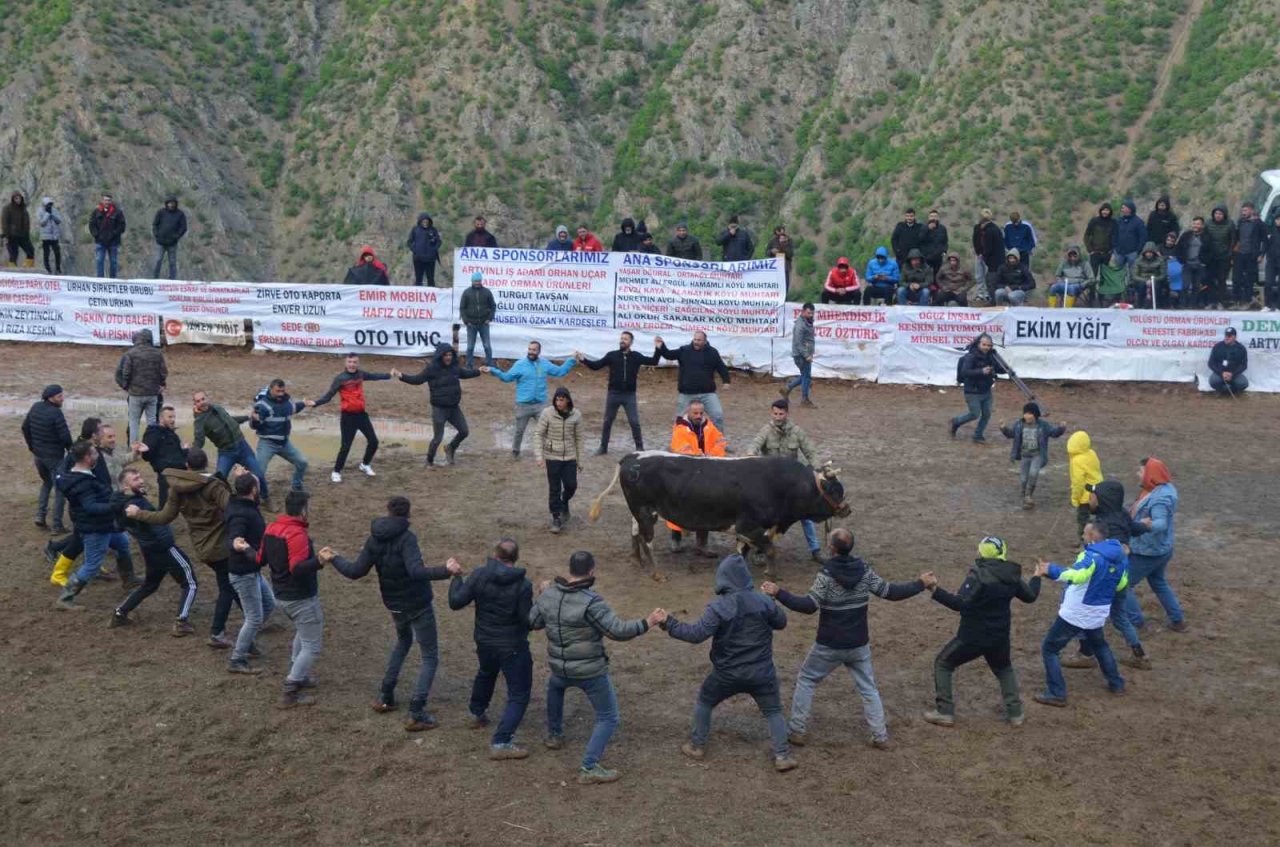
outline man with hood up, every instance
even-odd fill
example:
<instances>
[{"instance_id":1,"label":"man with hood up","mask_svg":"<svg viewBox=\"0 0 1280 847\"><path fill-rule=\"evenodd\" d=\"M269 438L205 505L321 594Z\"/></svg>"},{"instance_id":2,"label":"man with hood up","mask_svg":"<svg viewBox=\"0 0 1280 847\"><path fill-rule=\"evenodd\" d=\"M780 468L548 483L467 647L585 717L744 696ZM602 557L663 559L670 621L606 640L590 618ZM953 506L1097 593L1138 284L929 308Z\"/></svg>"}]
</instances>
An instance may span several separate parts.
<instances>
[{"instance_id":1,"label":"man with hood up","mask_svg":"<svg viewBox=\"0 0 1280 847\"><path fill-rule=\"evenodd\" d=\"M1093 276L1096 278L1102 265L1109 263L1116 243L1117 223L1113 215L1113 210L1110 202L1105 202L1100 205L1097 215L1089 221L1084 234L1084 246L1088 254Z\"/></svg>"},{"instance_id":2,"label":"man with hood up","mask_svg":"<svg viewBox=\"0 0 1280 847\"><path fill-rule=\"evenodd\" d=\"M40 231L43 261L47 274L62 274L60 244L63 234L64 220L60 212L55 209L53 198L47 196L42 199L42 204L38 214L38 224ZM54 255L54 266L50 265L50 253Z\"/></svg>"},{"instance_id":3,"label":"man with hood up","mask_svg":"<svg viewBox=\"0 0 1280 847\"><path fill-rule=\"evenodd\" d=\"M944 306L954 303L961 307L968 307L968 294L976 284L973 274L961 266L959 253L951 252L946 255L946 260L935 276L935 283L937 290L937 306Z\"/></svg>"},{"instance_id":4,"label":"man with hood up","mask_svg":"<svg viewBox=\"0 0 1280 847\"><path fill-rule=\"evenodd\" d=\"M881 246L876 248L874 256L867 264L864 274L862 304L869 305L870 301L877 298L887 305L892 300L897 289L900 276L900 268L896 260L890 257L887 247Z\"/></svg>"},{"instance_id":5,"label":"man with hood up","mask_svg":"<svg viewBox=\"0 0 1280 847\"><path fill-rule=\"evenodd\" d=\"M1217 307L1225 310L1228 304L1228 290L1227 281L1231 272L1233 250L1237 241L1236 224L1229 218L1226 205L1220 204L1212 208L1210 220L1205 223L1205 231L1211 243L1210 251L1212 262L1209 269L1209 275L1213 282L1219 299Z\"/></svg>"},{"instance_id":6,"label":"man with hood up","mask_svg":"<svg viewBox=\"0 0 1280 847\"><path fill-rule=\"evenodd\" d=\"M103 193L99 204L90 215L88 226L90 234L95 244L95 269L97 278L102 278L105 270L109 270L110 278L117 278L119 270L119 249L123 235L127 227L127 222L121 209L115 204L111 194Z\"/></svg>"},{"instance_id":7,"label":"man with hood up","mask_svg":"<svg viewBox=\"0 0 1280 847\"><path fill-rule=\"evenodd\" d=\"M1093 282L1092 269L1085 262L1079 245L1071 245L1055 271L1055 281L1050 285L1048 301L1049 308L1055 308L1062 304L1069 308L1074 307L1078 296Z\"/></svg>"},{"instance_id":8,"label":"man with hood up","mask_svg":"<svg viewBox=\"0 0 1280 847\"><path fill-rule=\"evenodd\" d=\"M852 266L848 258L841 256L834 267L828 272L819 301L824 304L834 303L839 304L861 304L863 300L864 290L856 271Z\"/></svg>"},{"instance_id":9,"label":"man with hood up","mask_svg":"<svg viewBox=\"0 0 1280 847\"><path fill-rule=\"evenodd\" d=\"M1139 308L1149 304L1152 309L1162 306L1169 308L1169 280L1167 262L1154 241L1148 241L1144 245L1139 257L1133 265L1128 290L1131 302ZM1153 295L1153 283L1155 302L1151 302Z\"/></svg>"},{"instance_id":10,"label":"man with hood up","mask_svg":"<svg viewBox=\"0 0 1280 847\"><path fill-rule=\"evenodd\" d=\"M1028 605L1036 600L1041 590L1041 579L1036 575L1024 581L1019 563L1008 561L1008 548L1002 538L988 536L978 544L978 556L958 591L953 594L934 583L930 590L935 601L961 615L957 635L942 648L934 662L936 708L923 714L925 722L944 727L955 726L955 706L953 692L953 676L956 668L982 657L1000 684L1006 722L1013 726L1021 726L1024 721L1023 703L1020 697L1017 676L1011 660L1011 602L1015 598Z\"/></svg>"},{"instance_id":11,"label":"man with hood up","mask_svg":"<svg viewBox=\"0 0 1280 847\"><path fill-rule=\"evenodd\" d=\"M870 734L869 743L875 748L886 749L889 745L883 707L873 674L867 611L871 595L891 601L909 599L937 582L932 572L922 573L918 579L902 582L890 582L882 578L863 560L853 554L854 536L849 529L837 528L827 538L832 554L816 577L807 594L795 595L771 582L762 585L761 590L790 610L804 614L820 613L816 638L797 676L789 729L789 741L796 746L804 746L814 690L832 672L842 667L848 669L861 698Z\"/></svg>"},{"instance_id":12,"label":"man with hood up","mask_svg":"<svg viewBox=\"0 0 1280 847\"><path fill-rule=\"evenodd\" d=\"M361 248L357 264L349 269L344 280L344 285L390 285L386 265L377 259L376 254L371 246L366 245Z\"/></svg>"},{"instance_id":13,"label":"man with hood up","mask_svg":"<svg viewBox=\"0 0 1280 847\"><path fill-rule=\"evenodd\" d=\"M1132 199L1126 199L1121 206L1120 215L1117 221L1113 249L1112 264L1119 269L1130 268L1135 263L1143 246L1148 240L1145 223L1136 216L1136 205Z\"/></svg>"},{"instance_id":14,"label":"man with hood up","mask_svg":"<svg viewBox=\"0 0 1280 847\"><path fill-rule=\"evenodd\" d=\"M715 577L715 596L697 622L683 623L670 614L661 615L660 625L672 638L694 644L713 639L710 654L712 669L702 684L696 700L690 741L682 746L682 754L697 761L704 759L714 707L737 694L750 694L768 723L775 769L779 772L792 771L798 764L791 755L782 708L779 684L773 658L773 633L787 625L786 613L776 601L754 590L746 559L736 553L719 562Z\"/></svg>"},{"instance_id":15,"label":"man with hood up","mask_svg":"<svg viewBox=\"0 0 1280 847\"><path fill-rule=\"evenodd\" d=\"M738 215L730 215L726 228L716 237L716 242L722 249L722 261L729 262L750 260L754 257L755 243L751 232L740 224Z\"/></svg>"},{"instance_id":16,"label":"man with hood up","mask_svg":"<svg viewBox=\"0 0 1280 847\"><path fill-rule=\"evenodd\" d=\"M557 226L554 237L547 242L545 249L549 251L566 252L571 252L574 248L574 241L570 238L568 228L563 224Z\"/></svg>"},{"instance_id":17,"label":"man with hood up","mask_svg":"<svg viewBox=\"0 0 1280 847\"><path fill-rule=\"evenodd\" d=\"M1169 195L1159 196L1153 210L1146 219L1147 238L1157 244L1163 244L1168 234L1172 233L1176 235L1181 231L1179 218L1171 208Z\"/></svg>"},{"instance_id":18,"label":"man with hood up","mask_svg":"<svg viewBox=\"0 0 1280 847\"><path fill-rule=\"evenodd\" d=\"M430 214L423 212L417 216L416 224L408 235L407 246L411 252L414 271L414 286L422 286L425 275L428 286L435 287L435 271L439 258L442 240Z\"/></svg>"},{"instance_id":19,"label":"man with hood up","mask_svg":"<svg viewBox=\"0 0 1280 847\"><path fill-rule=\"evenodd\" d=\"M443 438L446 424L452 425L457 433L445 448L445 460L448 465L454 465L456 450L469 434L468 425L460 407L462 393L460 380L474 378L482 375L479 370L461 366L454 348L446 343L437 344L434 356L417 374L400 374L400 381L412 385L427 384L432 415L433 437L430 443L425 461L426 468L434 467L434 458Z\"/></svg>"},{"instance_id":20,"label":"man with hood up","mask_svg":"<svg viewBox=\"0 0 1280 847\"><path fill-rule=\"evenodd\" d=\"M144 423L158 419L160 398L166 387L168 373L165 358L160 348L155 345L151 329L142 329L135 332L132 337L133 346L122 357L119 370L120 387L128 393L128 436L130 444L141 441Z\"/></svg>"},{"instance_id":21,"label":"man with hood up","mask_svg":"<svg viewBox=\"0 0 1280 847\"><path fill-rule=\"evenodd\" d=\"M354 563L335 553L330 562L342 575L353 580L361 579L376 567L382 601L391 615L396 637L373 710L380 713L388 713L396 708L395 691L403 664L414 642L418 643L421 656L421 667L410 702L409 719L403 728L410 733L436 728L438 721L427 709L427 703L439 660L437 629L433 605L432 581L447 579L462 572L461 565L453 558L444 566L430 567L425 564L417 537L410 529L411 502L404 496L393 496L386 504L387 515L372 520L370 533Z\"/></svg>"},{"instance_id":22,"label":"man with hood up","mask_svg":"<svg viewBox=\"0 0 1280 847\"><path fill-rule=\"evenodd\" d=\"M641 243L641 237L637 234L634 220L628 216L620 222L620 231L614 236L611 247L612 252L637 252Z\"/></svg>"},{"instance_id":23,"label":"man with hood up","mask_svg":"<svg viewBox=\"0 0 1280 847\"><path fill-rule=\"evenodd\" d=\"M1106 641L1103 629L1116 594L1128 585L1127 561L1121 542L1108 538L1097 524L1091 522L1085 525L1083 535L1084 547L1073 564L1066 567L1039 560L1034 575L1067 584L1057 617L1042 641L1042 656L1045 668L1046 689L1032 698L1038 703L1059 708L1068 706L1066 683L1059 657L1062 648L1081 636L1098 661L1111 693L1118 696L1125 695L1125 681L1121 676L1114 656Z\"/></svg>"},{"instance_id":24,"label":"man with hood up","mask_svg":"<svg viewBox=\"0 0 1280 847\"><path fill-rule=\"evenodd\" d=\"M153 235L157 248L153 271L153 278L160 278L162 264L167 255L169 270L169 279L177 279L177 262L178 244L187 232L187 221L185 212L180 209L177 196L169 195L153 219Z\"/></svg>"},{"instance_id":25,"label":"man with hood up","mask_svg":"<svg viewBox=\"0 0 1280 847\"><path fill-rule=\"evenodd\" d=\"M21 192L14 192L0 214L0 229L6 241L9 266L17 267L17 259L20 247L26 256L24 265L27 269L34 267L34 249L30 238L31 220L25 197Z\"/></svg>"},{"instance_id":26,"label":"man with hood up","mask_svg":"<svg viewBox=\"0 0 1280 847\"><path fill-rule=\"evenodd\" d=\"M897 290L897 305L906 305L911 304L923 307L930 305L930 287L933 277L933 272L925 263L922 252L915 247L908 252L906 265L901 272L901 283Z\"/></svg>"},{"instance_id":27,"label":"man with hood up","mask_svg":"<svg viewBox=\"0 0 1280 847\"><path fill-rule=\"evenodd\" d=\"M537 421L535 432L535 457L539 466L545 468L548 482L549 510L551 514L551 532L558 533L570 519L569 503L577 489L577 476L583 452L583 426L581 413L575 409L569 390L561 385L554 393L552 405L542 410Z\"/></svg>"},{"instance_id":28,"label":"man with hood up","mask_svg":"<svg viewBox=\"0 0 1280 847\"><path fill-rule=\"evenodd\" d=\"M1010 248L1007 252L1005 261L994 274L988 274L988 280L992 302L999 305L1021 306L1025 304L1031 290L1037 286L1029 269L1021 261L1019 251L1015 248Z\"/></svg>"}]
</instances>

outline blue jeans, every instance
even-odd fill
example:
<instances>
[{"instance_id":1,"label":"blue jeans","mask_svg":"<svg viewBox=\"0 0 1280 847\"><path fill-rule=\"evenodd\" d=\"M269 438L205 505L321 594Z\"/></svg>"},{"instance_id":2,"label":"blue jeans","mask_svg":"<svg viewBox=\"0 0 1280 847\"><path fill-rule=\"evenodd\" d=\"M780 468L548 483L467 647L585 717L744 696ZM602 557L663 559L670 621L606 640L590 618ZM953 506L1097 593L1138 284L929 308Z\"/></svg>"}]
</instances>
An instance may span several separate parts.
<instances>
[{"instance_id":1,"label":"blue jeans","mask_svg":"<svg viewBox=\"0 0 1280 847\"><path fill-rule=\"evenodd\" d=\"M247 441L241 437L233 449L229 451L219 450L216 468L218 474L226 478L234 465L239 464L251 472L258 478L261 496L264 500L269 498L269 490L264 473Z\"/></svg>"},{"instance_id":2,"label":"blue jeans","mask_svg":"<svg viewBox=\"0 0 1280 847\"><path fill-rule=\"evenodd\" d=\"M1127 610L1127 604L1133 592L1127 588L1124 590L1116 593L1110 608L1109 618L1113 627L1122 637L1130 648L1141 646L1141 641L1136 627L1129 617ZM1081 644L1080 651L1082 655L1093 656L1093 651L1085 639Z\"/></svg>"},{"instance_id":3,"label":"blue jeans","mask_svg":"<svg viewBox=\"0 0 1280 847\"><path fill-rule=\"evenodd\" d=\"M991 416L993 403L993 393L989 391L983 394L975 394L965 393L964 398L968 409L967 413L952 419L952 426L958 427L976 419L978 423L974 433L973 440L978 441L985 440L984 433Z\"/></svg>"},{"instance_id":4,"label":"blue jeans","mask_svg":"<svg viewBox=\"0 0 1280 847\"><path fill-rule=\"evenodd\" d=\"M116 553L118 565L132 573L132 564L128 536L123 532L106 532L104 533L81 533L83 548L83 562L75 576L76 581L87 584L97 576L105 560L107 550L111 549Z\"/></svg>"},{"instance_id":5,"label":"blue jeans","mask_svg":"<svg viewBox=\"0 0 1280 847\"><path fill-rule=\"evenodd\" d=\"M531 654L527 642L516 648L497 648L477 645L479 668L473 684L469 705L469 712L475 716L484 715L492 699L499 672L504 677L507 688L507 702L492 739L494 745L510 744L527 708L531 694L533 667Z\"/></svg>"},{"instance_id":6,"label":"blue jeans","mask_svg":"<svg viewBox=\"0 0 1280 847\"><path fill-rule=\"evenodd\" d=\"M410 703L410 717L419 720L425 718L427 701L439 663L439 658L436 621L433 610L430 606L415 613L391 612L396 635L396 640L392 646L380 691L382 702L389 703L394 702L394 693L403 664L414 642L418 642L421 659L420 670Z\"/></svg>"},{"instance_id":7,"label":"blue jeans","mask_svg":"<svg viewBox=\"0 0 1280 847\"><path fill-rule=\"evenodd\" d=\"M1053 296L1061 296L1065 293L1068 296L1074 297L1079 295L1084 286L1082 284L1061 282L1054 282L1049 289L1049 294Z\"/></svg>"},{"instance_id":8,"label":"blue jeans","mask_svg":"<svg viewBox=\"0 0 1280 847\"><path fill-rule=\"evenodd\" d=\"M788 381L785 386L786 390L790 391L797 387L801 388L802 399L806 400L810 398L812 363L801 356L794 356L793 360L799 370L799 374Z\"/></svg>"},{"instance_id":9,"label":"blue jeans","mask_svg":"<svg viewBox=\"0 0 1280 847\"><path fill-rule=\"evenodd\" d=\"M928 306L930 302L930 290L926 287L921 288L913 294L907 285L900 285L897 290L896 305L905 305L912 302L913 296L917 305L922 306Z\"/></svg>"},{"instance_id":10,"label":"blue jeans","mask_svg":"<svg viewBox=\"0 0 1280 847\"><path fill-rule=\"evenodd\" d=\"M816 527L813 521L805 519L801 519L801 527L809 549L812 553L821 550L821 545L818 539L817 534Z\"/></svg>"},{"instance_id":11,"label":"blue jeans","mask_svg":"<svg viewBox=\"0 0 1280 847\"><path fill-rule=\"evenodd\" d=\"M717 392L690 394L678 393L676 415L684 415L686 409L691 402L698 401L702 403L708 416L723 435L725 433L723 421L723 408Z\"/></svg>"},{"instance_id":12,"label":"blue jeans","mask_svg":"<svg viewBox=\"0 0 1280 847\"><path fill-rule=\"evenodd\" d=\"M1237 394L1247 390L1249 382L1245 374L1234 374L1228 388L1228 385L1218 373L1212 373L1209 378L1209 383L1212 388L1219 393L1225 395L1234 393Z\"/></svg>"},{"instance_id":13,"label":"blue jeans","mask_svg":"<svg viewBox=\"0 0 1280 847\"><path fill-rule=\"evenodd\" d=\"M873 739L886 741L888 737L883 706L873 674L870 646L838 650L815 643L811 648L797 676L790 721L790 731L801 735L805 734L816 686L832 672L843 666L848 670L863 703L864 715Z\"/></svg>"},{"instance_id":14,"label":"blue jeans","mask_svg":"<svg viewBox=\"0 0 1280 847\"><path fill-rule=\"evenodd\" d=\"M709 736L712 713L715 707L725 700L738 694L747 694L752 697L768 724L773 756L780 757L787 755L789 751L786 722L783 718L779 685L776 675L771 675L767 678L756 678L744 679L728 676L713 668L702 684L695 703L694 720L691 738L694 747L705 748Z\"/></svg>"},{"instance_id":15,"label":"blue jeans","mask_svg":"<svg viewBox=\"0 0 1280 847\"><path fill-rule=\"evenodd\" d=\"M96 276L100 278L104 276L104 259L109 258L109 262L110 278L117 278L119 269L118 254L119 248L119 244L108 246L100 244L95 244L95 262Z\"/></svg>"},{"instance_id":16,"label":"blue jeans","mask_svg":"<svg viewBox=\"0 0 1280 847\"><path fill-rule=\"evenodd\" d=\"M250 651L264 622L277 605L272 588L263 575L259 572L250 574L229 574L229 580L240 601L243 614L243 623L237 637L231 657L232 661L247 660Z\"/></svg>"},{"instance_id":17,"label":"blue jeans","mask_svg":"<svg viewBox=\"0 0 1280 847\"><path fill-rule=\"evenodd\" d=\"M585 693L595 712L595 723L583 757L581 767L587 769L594 767L603 756L609 741L619 724L618 705L615 691L608 673L588 679L569 679L553 673L548 679L546 696L548 735L556 737L563 735L564 694L567 688L578 688Z\"/></svg>"},{"instance_id":18,"label":"blue jeans","mask_svg":"<svg viewBox=\"0 0 1280 847\"><path fill-rule=\"evenodd\" d=\"M1130 268L1135 264L1139 254L1138 252L1128 253L1117 253L1113 253L1111 264L1118 269Z\"/></svg>"},{"instance_id":19,"label":"blue jeans","mask_svg":"<svg viewBox=\"0 0 1280 847\"><path fill-rule=\"evenodd\" d=\"M474 366L474 354L477 334L479 335L485 354L485 365L492 367L493 363L489 323L478 325L466 324L467 348L466 353L467 365L468 369Z\"/></svg>"},{"instance_id":20,"label":"blue jeans","mask_svg":"<svg viewBox=\"0 0 1280 847\"><path fill-rule=\"evenodd\" d=\"M1047 696L1064 700L1067 695L1066 683L1062 671L1059 654L1066 645L1076 638L1082 638L1091 655L1095 656L1111 691L1124 691L1125 683L1119 672L1115 657L1106 641L1102 627L1086 630L1069 623L1058 616L1042 641L1042 657L1045 667Z\"/></svg>"},{"instance_id":21,"label":"blue jeans","mask_svg":"<svg viewBox=\"0 0 1280 847\"><path fill-rule=\"evenodd\" d=\"M263 479L265 480L265 472L272 457L278 456L294 466L294 471L291 482L291 490L302 490L304 476L309 466L307 460L288 438L283 441L260 437L257 443L255 458ZM262 496L266 497L265 487Z\"/></svg>"},{"instance_id":22,"label":"blue jeans","mask_svg":"<svg viewBox=\"0 0 1280 847\"><path fill-rule=\"evenodd\" d=\"M1130 553L1130 588L1127 592L1125 610L1129 622L1135 627L1142 626L1145 622L1138 599L1132 589L1137 587L1145 578L1173 624L1184 620L1184 614L1175 593L1168 583L1165 575L1172 553L1159 556L1147 556Z\"/></svg>"}]
</instances>

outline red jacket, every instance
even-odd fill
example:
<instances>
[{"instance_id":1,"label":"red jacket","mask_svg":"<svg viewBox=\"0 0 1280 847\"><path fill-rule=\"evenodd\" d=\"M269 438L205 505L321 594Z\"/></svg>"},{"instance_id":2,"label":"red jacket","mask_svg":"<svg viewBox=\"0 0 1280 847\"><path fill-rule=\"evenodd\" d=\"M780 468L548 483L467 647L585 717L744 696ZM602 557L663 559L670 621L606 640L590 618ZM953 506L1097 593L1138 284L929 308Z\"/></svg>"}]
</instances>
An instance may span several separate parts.
<instances>
[{"instance_id":1,"label":"red jacket","mask_svg":"<svg viewBox=\"0 0 1280 847\"><path fill-rule=\"evenodd\" d=\"M307 531L308 523L305 518L282 514L265 530L258 555L258 564L266 564L269 568L275 593L279 600L298 600L313 597L318 593L318 583L316 575L320 565Z\"/></svg>"},{"instance_id":2,"label":"red jacket","mask_svg":"<svg viewBox=\"0 0 1280 847\"><path fill-rule=\"evenodd\" d=\"M604 247L601 241L593 234L589 232L584 236L580 236L573 241L573 250L579 252L604 252Z\"/></svg>"},{"instance_id":3,"label":"red jacket","mask_svg":"<svg viewBox=\"0 0 1280 847\"><path fill-rule=\"evenodd\" d=\"M832 268L829 273L824 287L829 291L836 293L842 293L848 290L856 290L861 286L856 270L849 263L847 258L842 257L838 260L837 267ZM847 266L843 272L840 268L840 264Z\"/></svg>"}]
</instances>

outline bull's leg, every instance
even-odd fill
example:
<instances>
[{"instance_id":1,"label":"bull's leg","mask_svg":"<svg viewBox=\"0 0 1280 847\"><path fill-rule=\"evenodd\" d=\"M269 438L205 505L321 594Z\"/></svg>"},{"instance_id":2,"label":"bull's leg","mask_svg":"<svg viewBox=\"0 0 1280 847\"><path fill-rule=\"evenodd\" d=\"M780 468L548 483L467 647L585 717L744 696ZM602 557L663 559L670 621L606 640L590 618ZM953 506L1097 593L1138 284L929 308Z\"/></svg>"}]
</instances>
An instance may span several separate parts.
<instances>
[{"instance_id":1,"label":"bull's leg","mask_svg":"<svg viewBox=\"0 0 1280 847\"><path fill-rule=\"evenodd\" d=\"M768 557L773 546L771 539L773 531L749 523L739 522L736 527L740 553L745 558L749 556L749 552L752 548ZM772 569L770 560L766 559L766 576L772 576Z\"/></svg>"}]
</instances>

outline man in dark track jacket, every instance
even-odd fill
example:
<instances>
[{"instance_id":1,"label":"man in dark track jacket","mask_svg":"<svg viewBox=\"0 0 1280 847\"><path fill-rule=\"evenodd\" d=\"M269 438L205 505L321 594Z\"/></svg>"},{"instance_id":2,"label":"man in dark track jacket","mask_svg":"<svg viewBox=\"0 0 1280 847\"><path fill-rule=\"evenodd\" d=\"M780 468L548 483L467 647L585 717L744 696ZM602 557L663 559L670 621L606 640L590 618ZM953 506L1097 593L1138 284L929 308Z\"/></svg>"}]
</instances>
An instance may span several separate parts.
<instances>
[{"instance_id":1,"label":"man in dark track jacket","mask_svg":"<svg viewBox=\"0 0 1280 847\"><path fill-rule=\"evenodd\" d=\"M798 765L790 754L778 680L772 652L773 632L786 627L786 614L775 601L754 590L747 563L741 555L732 554L719 563L715 577L715 596L697 622L681 623L673 615L659 614L659 622L672 638L694 644L712 639L711 658L712 670L703 682L696 700L691 738L681 749L685 755L696 760L704 758L714 707L736 694L750 694L768 723L775 769L780 772L792 770Z\"/></svg>"},{"instance_id":2,"label":"man in dark track jacket","mask_svg":"<svg viewBox=\"0 0 1280 847\"><path fill-rule=\"evenodd\" d=\"M63 410L64 392L62 386L52 383L43 389L40 400L33 404L23 421L21 429L27 448L31 453L41 482L34 525L41 529L51 529L46 521L51 490L54 494L52 532L66 533L63 523L64 497L62 489L55 484L55 478L61 469L65 455L73 442Z\"/></svg>"},{"instance_id":3,"label":"man in dark track jacket","mask_svg":"<svg viewBox=\"0 0 1280 847\"><path fill-rule=\"evenodd\" d=\"M135 589L115 611L110 625L114 627L130 625L132 621L127 615L142 602L157 590L166 575L171 576L181 589L176 618L171 633L174 637L183 637L195 632L188 620L198 589L196 578L187 554L177 546L171 527L163 524L154 525L128 519L125 515L126 506L133 505L146 511L155 511L154 507L146 497L147 483L137 468L126 468L119 476L121 491L113 494L111 502L116 518L137 543L145 563L145 578L141 586Z\"/></svg>"},{"instance_id":4,"label":"man in dark track jacket","mask_svg":"<svg viewBox=\"0 0 1280 847\"><path fill-rule=\"evenodd\" d=\"M993 407L993 386L997 375L1007 373L993 355L994 342L991 336L984 332L972 341L957 366L957 379L963 386L963 393L968 412L951 419L949 426L951 438L955 438L960 427L973 420L979 420L972 439L977 444L985 444L985 430L991 416Z\"/></svg>"},{"instance_id":5,"label":"man in dark track jacket","mask_svg":"<svg viewBox=\"0 0 1280 847\"><path fill-rule=\"evenodd\" d=\"M495 760L522 759L528 756L528 749L515 743L513 738L528 706L532 684L532 659L528 643L528 621L532 603L532 584L525 577L525 569L516 567L519 553L518 543L511 539L503 539L496 545L493 556L464 579L455 573L449 588L448 600L451 610L461 610L471 603L475 604L474 640L476 644L479 668L473 684L469 705L473 728L481 728L489 724L486 712L491 701L499 672L505 678L507 689L507 702L491 741L490 758Z\"/></svg>"},{"instance_id":6,"label":"man in dark track jacket","mask_svg":"<svg viewBox=\"0 0 1280 847\"><path fill-rule=\"evenodd\" d=\"M677 362L679 366L677 387L678 393L676 414L681 416L692 401L700 401L718 429L724 433L723 408L716 392L715 375L719 374L725 388L731 383L731 375L719 352L709 345L706 332L696 331L693 335L692 342L673 351L667 348L661 336L654 339L658 355L665 359Z\"/></svg>"},{"instance_id":7,"label":"man in dark track jacket","mask_svg":"<svg viewBox=\"0 0 1280 847\"><path fill-rule=\"evenodd\" d=\"M256 477L248 473L238 476L232 486L235 496L229 500L224 511L228 552L227 566L231 587L239 599L243 613L243 621L228 662L228 672L255 675L261 673L261 668L249 665L249 657L257 655L256 638L264 622L277 605L270 583L262 576L258 555L266 527L259 505Z\"/></svg>"},{"instance_id":8,"label":"man in dark track jacket","mask_svg":"<svg viewBox=\"0 0 1280 847\"><path fill-rule=\"evenodd\" d=\"M332 556L332 565L348 579L360 579L376 568L383 603L391 614L396 636L377 698L372 707L377 713L388 713L396 708L395 691L403 663L416 639L421 655L421 669L410 701L409 718L404 730L412 732L434 729L439 721L427 711L427 702L439 660L437 632L431 581L442 580L461 573L461 565L452 558L444 567L426 567L416 535L410 530L411 501L402 496L394 496L387 502L387 515L373 520L369 536L356 560L352 562L339 555Z\"/></svg>"},{"instance_id":9,"label":"man in dark track jacket","mask_svg":"<svg viewBox=\"0 0 1280 847\"><path fill-rule=\"evenodd\" d=\"M955 669L980 657L984 658L1000 684L1007 722L1014 726L1021 726L1024 719L1023 704L1019 695L1017 677L1012 664L1010 639L1011 619L1010 603L1015 597L1023 603L1033 603L1038 596L1041 586L1040 577L1023 580L1020 565L1007 560L1007 548L1002 538L986 537L978 544L978 557L958 591L954 594L938 586L935 580L930 587L934 600L960 614L961 619L957 635L943 647L934 662L936 709L924 713L924 721L947 728L954 725L953 676Z\"/></svg>"},{"instance_id":10,"label":"man in dark track jacket","mask_svg":"<svg viewBox=\"0 0 1280 847\"><path fill-rule=\"evenodd\" d=\"M607 455L613 423L620 407L624 410L630 427L636 451L644 449L636 396L638 370L643 366L655 366L660 362L657 350L651 357L632 351L634 336L630 331L623 331L620 336L618 349L610 351L598 360L590 360L584 354L578 353L578 360L592 370L609 369L605 410L602 428L601 443L595 455Z\"/></svg>"},{"instance_id":11,"label":"man in dark track jacket","mask_svg":"<svg viewBox=\"0 0 1280 847\"><path fill-rule=\"evenodd\" d=\"M400 376L400 381L412 385L427 384L432 415L433 437L430 443L425 461L426 468L434 467L434 458L443 439L446 424L452 425L456 431L455 436L445 448L445 462L450 465L454 464L457 449L469 434L468 424L460 406L462 394L460 380L480 377L481 371L468 367L461 367L456 351L449 343L437 344L434 356L418 374Z\"/></svg>"},{"instance_id":12,"label":"man in dark track jacket","mask_svg":"<svg viewBox=\"0 0 1280 847\"><path fill-rule=\"evenodd\" d=\"M762 589L789 609L804 614L820 613L817 636L797 676L789 728L791 744L804 746L815 687L834 670L845 666L850 672L863 702L865 718L871 733L869 743L876 748L886 748L889 742L883 707L873 673L867 621L867 608L871 594L892 601L904 600L922 592L935 579L931 572L923 573L918 579L904 582L890 582L882 578L863 560L853 555L854 539L851 531L839 527L828 536L829 548L834 554L826 563L806 595L797 596L771 582L764 583Z\"/></svg>"}]
</instances>

